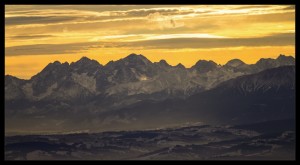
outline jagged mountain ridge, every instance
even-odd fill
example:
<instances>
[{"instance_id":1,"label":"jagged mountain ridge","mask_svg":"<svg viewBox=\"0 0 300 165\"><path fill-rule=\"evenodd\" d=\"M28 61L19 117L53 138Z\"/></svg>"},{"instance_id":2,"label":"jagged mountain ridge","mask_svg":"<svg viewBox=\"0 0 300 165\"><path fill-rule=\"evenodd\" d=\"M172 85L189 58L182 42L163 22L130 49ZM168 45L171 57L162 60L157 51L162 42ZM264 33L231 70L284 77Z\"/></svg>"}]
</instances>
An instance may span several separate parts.
<instances>
[{"instance_id":1,"label":"jagged mountain ridge","mask_svg":"<svg viewBox=\"0 0 300 165\"><path fill-rule=\"evenodd\" d=\"M199 122L208 123L213 125L218 124L222 125L235 124L246 124L256 122L261 122L285 119L291 119L295 118L295 66L284 66L282 67L268 69L258 73L249 75L241 76L224 82L212 89L198 93L189 97L186 99L170 99L160 102L148 102L146 101L138 103L132 106L123 108L112 114L106 114L112 117L115 115L123 116L136 125L144 125L148 124L157 126L177 123L178 124L188 122ZM124 128L126 124L130 125L130 122L124 124L123 122ZM155 123L151 122L155 118Z\"/></svg>"},{"instance_id":2,"label":"jagged mountain ridge","mask_svg":"<svg viewBox=\"0 0 300 165\"><path fill-rule=\"evenodd\" d=\"M14 82L21 82L19 83L12 83L11 76L5 76L5 100L9 103L12 101L20 100L30 102L43 102L60 100L72 104L84 101L89 102L93 99L99 105L105 104L106 107L113 107L117 108L137 102L141 100L148 99L156 100L160 101L169 98L179 97L184 98L201 91L207 90L216 86L222 82L239 76L258 72L265 69L286 65L294 65L295 61L294 57L281 55L276 59L261 59L256 64L248 65L237 59L230 61L223 66L218 65L212 61L199 60L192 68L186 68L180 64L176 66L171 66L164 60L153 63L142 55L130 54L130 55L117 61L112 61L104 66L95 61L84 57L78 61L70 64L66 62L62 63L56 61L46 66L41 72L34 76L29 80L20 80L15 78ZM114 100L107 102L102 100ZM108 102L120 102L118 104ZM103 98L97 100L96 98Z\"/></svg>"},{"instance_id":3,"label":"jagged mountain ridge","mask_svg":"<svg viewBox=\"0 0 300 165\"><path fill-rule=\"evenodd\" d=\"M222 82L214 88L197 93L185 99L173 98L157 101L150 100L144 95L138 95L141 101L137 102L131 102L131 104L123 105L116 109L103 111L103 104L93 104L93 101L83 104L77 104L76 106L59 101L55 102L37 102L40 104L29 104L28 108L24 108L25 104L22 101L22 107L18 109L10 109L6 107L5 112L6 126L7 130L25 130L30 132L49 131L75 131L88 130L92 132L103 131L137 129L145 129L161 127L166 127L174 125L181 125L188 122L201 122L214 125L217 124L225 125L232 124L247 124L255 122L261 122L286 119L293 119L295 116L295 66L283 66L281 67L268 69L258 73L242 76ZM99 97L95 100L101 100L107 104L114 104L118 103L114 99L103 97ZM136 96L127 96L128 101ZM153 97L162 97L156 93Z\"/></svg>"}]
</instances>

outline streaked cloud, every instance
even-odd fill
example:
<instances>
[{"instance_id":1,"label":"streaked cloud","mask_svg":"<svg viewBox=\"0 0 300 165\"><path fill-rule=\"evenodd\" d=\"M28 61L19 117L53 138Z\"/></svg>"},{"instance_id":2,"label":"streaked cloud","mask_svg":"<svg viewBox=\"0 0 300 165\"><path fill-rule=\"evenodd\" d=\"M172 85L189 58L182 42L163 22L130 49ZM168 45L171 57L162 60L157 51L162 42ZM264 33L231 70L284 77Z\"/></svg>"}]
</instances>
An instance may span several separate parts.
<instances>
[{"instance_id":1,"label":"streaked cloud","mask_svg":"<svg viewBox=\"0 0 300 165\"><path fill-rule=\"evenodd\" d=\"M28 16L30 17L24 16L20 16L16 17L11 17L5 18L5 25L11 26L10 25L28 24L44 24L53 23L62 22L71 21L76 19L76 17L69 17L71 16L66 17L62 17L46 16Z\"/></svg>"},{"instance_id":2,"label":"streaked cloud","mask_svg":"<svg viewBox=\"0 0 300 165\"><path fill-rule=\"evenodd\" d=\"M291 5L289 6L288 6L282 9L285 10L295 10L295 5Z\"/></svg>"},{"instance_id":3,"label":"streaked cloud","mask_svg":"<svg viewBox=\"0 0 300 165\"><path fill-rule=\"evenodd\" d=\"M27 45L19 46L7 47L5 50L6 57L7 56L27 55L35 55L52 54L56 54L73 53L77 53L86 50L90 48L96 47L98 44L94 42L86 42L84 43L80 43L60 44L45 44Z\"/></svg>"},{"instance_id":4,"label":"streaked cloud","mask_svg":"<svg viewBox=\"0 0 300 165\"><path fill-rule=\"evenodd\" d=\"M196 48L200 49L207 48L220 48L229 47L227 48L236 47L249 47L272 46L282 46L295 45L295 33L283 33L281 34L276 34L269 36L260 37L254 38L227 38L218 36L200 35L187 34L175 35L152 36L145 40L126 42L85 42L81 43L59 44L41 44L31 45L17 46L9 47L5 49L5 53L7 56L28 55L41 55L45 54L47 55L52 54L77 53L80 51L85 51L89 49L102 48L121 48L142 47L146 49L173 49Z\"/></svg>"},{"instance_id":5,"label":"streaked cloud","mask_svg":"<svg viewBox=\"0 0 300 165\"><path fill-rule=\"evenodd\" d=\"M127 10L103 11L90 11L89 9L85 10L63 9L55 7L54 6L55 10L50 8L54 7L49 5L48 9L36 9L16 11L12 10L8 10L5 14L6 25L29 24L47 24L66 21L76 21L77 23L100 22L107 22L111 21L139 19L141 18L165 22L166 20L170 19L170 23L174 25L175 19L182 19L196 17L205 17L210 16L242 14L249 15L256 15L280 13L284 13L286 9L293 9L293 6L282 6L278 5L260 6L229 6L225 7L217 5L216 6L200 5L195 5L193 6L188 6L184 7L180 6L174 7L161 7L143 8Z\"/></svg>"},{"instance_id":6,"label":"streaked cloud","mask_svg":"<svg viewBox=\"0 0 300 165\"><path fill-rule=\"evenodd\" d=\"M171 16L162 15L160 12L157 12L153 13L149 13L151 14L147 15L147 18L149 22L153 22L157 24L157 25L160 29L171 28L175 28L184 26L184 23L183 22L179 22L177 21Z\"/></svg>"},{"instance_id":7,"label":"streaked cloud","mask_svg":"<svg viewBox=\"0 0 300 165\"><path fill-rule=\"evenodd\" d=\"M155 35L147 37L146 36L144 40L149 40L162 39L183 38L207 38L205 39L212 38L228 38L224 36L222 36L207 34L192 33L190 34L173 34L159 35Z\"/></svg>"},{"instance_id":8,"label":"streaked cloud","mask_svg":"<svg viewBox=\"0 0 300 165\"><path fill-rule=\"evenodd\" d=\"M24 39L22 40L33 39L39 39L44 38L55 37L55 35L45 35L39 34L41 35L17 35L9 37L9 38L14 39L22 39L20 40Z\"/></svg>"},{"instance_id":9,"label":"streaked cloud","mask_svg":"<svg viewBox=\"0 0 300 165\"><path fill-rule=\"evenodd\" d=\"M295 34L293 33L286 33L282 34L278 34L270 36L261 37L253 38L195 38L197 37L189 38L176 38L158 39L143 41L131 42L126 46L140 46L144 47L148 49L170 49L193 48L213 48L236 47L249 47L272 46L280 46L295 45Z\"/></svg>"}]
</instances>

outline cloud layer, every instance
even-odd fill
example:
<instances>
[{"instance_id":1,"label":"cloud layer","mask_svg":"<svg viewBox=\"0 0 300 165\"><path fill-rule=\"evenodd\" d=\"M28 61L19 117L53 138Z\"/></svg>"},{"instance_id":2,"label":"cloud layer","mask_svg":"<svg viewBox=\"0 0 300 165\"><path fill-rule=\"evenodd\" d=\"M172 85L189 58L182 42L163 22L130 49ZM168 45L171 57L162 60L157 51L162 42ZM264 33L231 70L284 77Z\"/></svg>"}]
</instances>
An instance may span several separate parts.
<instances>
[{"instance_id":1,"label":"cloud layer","mask_svg":"<svg viewBox=\"0 0 300 165\"><path fill-rule=\"evenodd\" d=\"M119 48L138 47L142 47L145 49L170 49L193 48L197 48L201 49L206 48L215 48L238 47L250 47L273 46L284 46L295 45L295 33L282 33L268 36L253 38L199 38L195 37L191 38L178 38L154 39L138 41L128 42L85 42L81 43L59 44L39 44L33 45L15 46L6 48L5 51L6 56L29 55L57 54L71 53L75 53L79 51L83 51L92 48ZM22 36L26 38L31 36Z\"/></svg>"},{"instance_id":2,"label":"cloud layer","mask_svg":"<svg viewBox=\"0 0 300 165\"><path fill-rule=\"evenodd\" d=\"M236 54L245 54L244 61L253 61L253 53L265 58L287 52L293 55L295 51L295 5L290 5L5 5L5 55L6 63L10 66L20 59L20 63L42 56L44 63L49 63L57 55L63 59L74 61L83 54L87 56L97 56L100 61L104 55L106 60L119 59L126 56L128 52L143 53L150 53L143 55L157 59L167 59L189 65L200 59L195 57L201 54L201 58L212 57L211 54L218 54L213 50L223 49L219 56L214 56L212 60L227 61L235 55L234 59L240 57ZM263 48L265 52L258 52L248 50L260 50ZM184 60L178 56L184 54ZM13 69L8 67L6 73Z\"/></svg>"}]
</instances>

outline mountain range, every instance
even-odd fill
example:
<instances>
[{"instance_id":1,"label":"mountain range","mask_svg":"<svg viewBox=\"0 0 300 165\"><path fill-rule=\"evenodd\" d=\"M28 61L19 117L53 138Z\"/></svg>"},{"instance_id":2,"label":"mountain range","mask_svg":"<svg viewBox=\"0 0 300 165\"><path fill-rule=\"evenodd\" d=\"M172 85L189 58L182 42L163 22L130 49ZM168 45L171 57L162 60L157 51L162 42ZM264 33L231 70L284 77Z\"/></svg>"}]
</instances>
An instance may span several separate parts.
<instances>
[{"instance_id":1,"label":"mountain range","mask_svg":"<svg viewBox=\"0 0 300 165\"><path fill-rule=\"evenodd\" d=\"M95 61L85 57L76 62L68 63L61 63L57 61L49 64L40 72L27 81L9 75L5 75L5 120L6 132L18 132L22 131L31 133L50 132L79 131L85 130L94 131L129 129L146 129L181 124L188 122L203 122L211 124L243 124L290 118L294 118L295 106L295 58L291 56L280 55L275 59L260 59L257 63L249 65L238 59L229 60L225 65L219 65L212 61L200 60L190 68L186 68L182 65L171 66L164 60L157 62L152 62L142 55L132 54L117 61L111 61L104 66Z\"/></svg>"}]
</instances>

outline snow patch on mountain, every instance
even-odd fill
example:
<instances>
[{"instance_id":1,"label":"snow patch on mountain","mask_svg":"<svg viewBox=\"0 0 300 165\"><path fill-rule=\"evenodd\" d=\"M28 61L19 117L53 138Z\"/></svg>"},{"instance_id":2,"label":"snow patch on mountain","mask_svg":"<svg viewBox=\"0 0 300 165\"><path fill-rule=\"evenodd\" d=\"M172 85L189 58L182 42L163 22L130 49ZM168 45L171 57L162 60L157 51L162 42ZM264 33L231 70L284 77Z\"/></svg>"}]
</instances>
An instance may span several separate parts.
<instances>
[{"instance_id":1,"label":"snow patch on mountain","mask_svg":"<svg viewBox=\"0 0 300 165\"><path fill-rule=\"evenodd\" d=\"M145 81L148 80L148 77L143 75L139 77L140 82L141 81Z\"/></svg>"},{"instance_id":2,"label":"snow patch on mountain","mask_svg":"<svg viewBox=\"0 0 300 165\"><path fill-rule=\"evenodd\" d=\"M25 94L27 98L33 98L33 93L32 84L30 83L26 83L22 88L24 92L24 94Z\"/></svg>"},{"instance_id":3,"label":"snow patch on mountain","mask_svg":"<svg viewBox=\"0 0 300 165\"><path fill-rule=\"evenodd\" d=\"M57 88L58 86L57 82L55 83L48 88L45 93L42 94L38 96L38 99L41 99L46 97L52 94L53 90Z\"/></svg>"},{"instance_id":4,"label":"snow patch on mountain","mask_svg":"<svg viewBox=\"0 0 300 165\"><path fill-rule=\"evenodd\" d=\"M86 75L88 74L86 73L79 74L75 73L72 73L72 77L75 82L76 82L90 91L90 92L95 93L96 91L96 79L94 77Z\"/></svg>"},{"instance_id":5,"label":"snow patch on mountain","mask_svg":"<svg viewBox=\"0 0 300 165\"><path fill-rule=\"evenodd\" d=\"M57 82L51 85L51 86L47 88L46 92L43 93L37 96L34 96L33 94L33 90L32 85L31 83L27 83L22 87L23 93L24 91L25 96L31 100L36 100L34 101L40 100L47 97L48 96L49 96L53 93L54 89L56 89L58 87L58 83Z\"/></svg>"}]
</instances>

